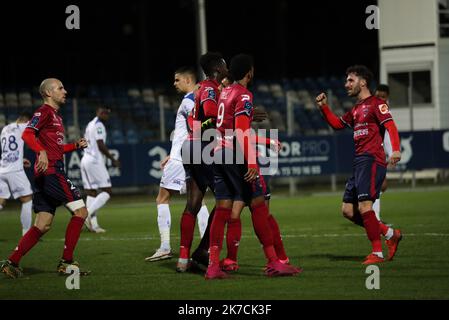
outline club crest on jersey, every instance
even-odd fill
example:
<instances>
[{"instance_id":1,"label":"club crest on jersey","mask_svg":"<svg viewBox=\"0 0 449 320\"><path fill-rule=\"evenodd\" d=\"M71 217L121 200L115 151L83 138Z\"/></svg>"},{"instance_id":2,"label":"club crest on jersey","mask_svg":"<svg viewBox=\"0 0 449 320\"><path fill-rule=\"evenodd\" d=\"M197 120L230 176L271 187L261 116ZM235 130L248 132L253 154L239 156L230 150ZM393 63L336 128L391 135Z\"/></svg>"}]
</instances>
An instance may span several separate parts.
<instances>
[{"instance_id":1,"label":"club crest on jersey","mask_svg":"<svg viewBox=\"0 0 449 320\"><path fill-rule=\"evenodd\" d=\"M251 113L252 107L253 107L251 102L249 101L245 101L244 105L245 113L249 116Z\"/></svg>"},{"instance_id":2,"label":"club crest on jersey","mask_svg":"<svg viewBox=\"0 0 449 320\"><path fill-rule=\"evenodd\" d=\"M387 114L389 111L388 105L386 104L381 104L380 106L379 104L379 109L382 115L383 114Z\"/></svg>"},{"instance_id":3,"label":"club crest on jersey","mask_svg":"<svg viewBox=\"0 0 449 320\"><path fill-rule=\"evenodd\" d=\"M37 116L35 115L30 121L28 125L28 127L35 128L39 121L39 116ZM40 116L40 113L39 114Z\"/></svg>"},{"instance_id":4,"label":"club crest on jersey","mask_svg":"<svg viewBox=\"0 0 449 320\"><path fill-rule=\"evenodd\" d=\"M206 98L211 99L215 100L216 98L216 94L215 92L211 87L208 91L208 97Z\"/></svg>"}]
</instances>

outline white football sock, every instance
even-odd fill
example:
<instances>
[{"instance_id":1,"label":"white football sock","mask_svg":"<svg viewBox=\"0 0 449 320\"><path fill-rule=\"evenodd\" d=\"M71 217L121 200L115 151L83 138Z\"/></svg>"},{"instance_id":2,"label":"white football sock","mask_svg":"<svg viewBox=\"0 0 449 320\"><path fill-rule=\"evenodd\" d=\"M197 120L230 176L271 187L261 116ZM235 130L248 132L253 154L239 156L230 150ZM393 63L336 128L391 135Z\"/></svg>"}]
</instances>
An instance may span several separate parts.
<instances>
[{"instance_id":1,"label":"white football sock","mask_svg":"<svg viewBox=\"0 0 449 320\"><path fill-rule=\"evenodd\" d=\"M4 209L3 208L3 207L0 203L0 210Z\"/></svg>"},{"instance_id":2,"label":"white football sock","mask_svg":"<svg viewBox=\"0 0 449 320\"><path fill-rule=\"evenodd\" d=\"M200 233L201 238L202 238L207 227L209 216L209 214L208 209L206 205L203 205L200 210L197 216L198 225Z\"/></svg>"},{"instance_id":3,"label":"white football sock","mask_svg":"<svg viewBox=\"0 0 449 320\"><path fill-rule=\"evenodd\" d=\"M170 235L171 219L171 215L170 211L169 206L168 204L158 204L157 207L158 215L157 219L160 236L161 240L161 244L160 248L164 250L169 250L171 249L170 242Z\"/></svg>"},{"instance_id":4,"label":"white football sock","mask_svg":"<svg viewBox=\"0 0 449 320\"><path fill-rule=\"evenodd\" d=\"M23 235L31 228L32 222L32 202L31 200L25 203L22 203L20 218L22 225L22 235Z\"/></svg>"},{"instance_id":5,"label":"white football sock","mask_svg":"<svg viewBox=\"0 0 449 320\"><path fill-rule=\"evenodd\" d=\"M394 233L394 231L391 227L389 228L388 229L388 230L385 236L386 241L387 240L390 240L392 237Z\"/></svg>"},{"instance_id":6,"label":"white football sock","mask_svg":"<svg viewBox=\"0 0 449 320\"><path fill-rule=\"evenodd\" d=\"M89 205L87 205L87 210L90 216L92 217L93 214L102 207L103 207L110 198L110 195L106 192L102 192L96 196L93 202Z\"/></svg>"},{"instance_id":7,"label":"white football sock","mask_svg":"<svg viewBox=\"0 0 449 320\"><path fill-rule=\"evenodd\" d=\"M378 200L377 198L373 204L373 209L378 220L381 221L380 216L380 198L378 198Z\"/></svg>"},{"instance_id":8,"label":"white football sock","mask_svg":"<svg viewBox=\"0 0 449 320\"><path fill-rule=\"evenodd\" d=\"M371 252L376 255L380 258L384 258L383 255L383 253L381 252Z\"/></svg>"}]
</instances>

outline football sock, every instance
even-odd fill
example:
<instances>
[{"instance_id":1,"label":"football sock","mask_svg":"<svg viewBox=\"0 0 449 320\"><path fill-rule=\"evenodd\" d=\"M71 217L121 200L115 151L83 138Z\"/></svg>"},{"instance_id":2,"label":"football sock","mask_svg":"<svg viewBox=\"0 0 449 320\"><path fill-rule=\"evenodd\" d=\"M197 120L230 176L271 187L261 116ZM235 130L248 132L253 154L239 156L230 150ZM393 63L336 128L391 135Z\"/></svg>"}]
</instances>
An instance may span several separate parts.
<instances>
[{"instance_id":1,"label":"football sock","mask_svg":"<svg viewBox=\"0 0 449 320\"><path fill-rule=\"evenodd\" d=\"M236 219L231 218L227 226L226 240L227 244L227 258L233 260L233 261L237 261L237 256L239 243L241 238L242 231L241 222L240 218Z\"/></svg>"},{"instance_id":2,"label":"football sock","mask_svg":"<svg viewBox=\"0 0 449 320\"><path fill-rule=\"evenodd\" d=\"M210 232L210 248L209 263L210 265L215 264L219 264L220 256L220 251L221 251L224 234L224 230L227 223L230 219L231 213L233 210L221 207L217 207L215 210L215 214L211 225Z\"/></svg>"},{"instance_id":3,"label":"football sock","mask_svg":"<svg viewBox=\"0 0 449 320\"><path fill-rule=\"evenodd\" d=\"M251 207L251 214L253 226L256 234L263 247L264 252L266 257L269 262L278 260L276 253L274 248L273 237L270 226L268 221L269 211L264 201L262 203Z\"/></svg>"},{"instance_id":4,"label":"football sock","mask_svg":"<svg viewBox=\"0 0 449 320\"><path fill-rule=\"evenodd\" d=\"M203 205L198 213L197 217L198 221L198 225L201 239L204 235L204 233L207 227L209 215L208 209L206 205Z\"/></svg>"},{"instance_id":5,"label":"football sock","mask_svg":"<svg viewBox=\"0 0 449 320\"><path fill-rule=\"evenodd\" d=\"M379 223L380 227L381 233L385 238L386 240L390 240L394 233L394 230L390 227L387 226L381 222Z\"/></svg>"},{"instance_id":6,"label":"football sock","mask_svg":"<svg viewBox=\"0 0 449 320\"><path fill-rule=\"evenodd\" d=\"M181 233L180 250L180 254L179 258L188 259L190 255L190 249L192 244L195 226L195 222L196 218L192 213L186 211L182 214L181 221Z\"/></svg>"},{"instance_id":7,"label":"football sock","mask_svg":"<svg viewBox=\"0 0 449 320\"><path fill-rule=\"evenodd\" d=\"M31 228L32 222L32 202L31 200L25 203L22 203L20 218L22 226L22 235L26 235L24 234Z\"/></svg>"},{"instance_id":8,"label":"football sock","mask_svg":"<svg viewBox=\"0 0 449 320\"><path fill-rule=\"evenodd\" d=\"M95 201L95 197L89 196L89 194L86 198L86 208L92 207L91 206L94 201ZM89 217L93 217L97 215L96 214L95 212L89 212L89 211L88 209L89 215Z\"/></svg>"},{"instance_id":9,"label":"football sock","mask_svg":"<svg viewBox=\"0 0 449 320\"><path fill-rule=\"evenodd\" d=\"M33 247L37 244L39 240L42 235L42 232L35 226L34 226L30 228L30 229L20 240L18 245L8 259L13 263L18 266L22 257Z\"/></svg>"},{"instance_id":10,"label":"football sock","mask_svg":"<svg viewBox=\"0 0 449 320\"><path fill-rule=\"evenodd\" d=\"M157 220L160 236L161 243L160 248L167 251L171 249L170 242L171 215L170 211L169 206L168 204L159 204L158 206L157 204L157 209L158 213Z\"/></svg>"},{"instance_id":11,"label":"football sock","mask_svg":"<svg viewBox=\"0 0 449 320\"><path fill-rule=\"evenodd\" d=\"M87 205L87 209L89 214L89 216L91 216L98 210L105 205L108 200L110 199L110 195L106 192L102 192L96 196L93 202L89 205Z\"/></svg>"},{"instance_id":12,"label":"football sock","mask_svg":"<svg viewBox=\"0 0 449 320\"><path fill-rule=\"evenodd\" d=\"M66 261L73 261L73 253L80 236L81 230L84 224L84 219L78 216L72 216L72 217L66 229L65 244L62 258Z\"/></svg>"},{"instance_id":13,"label":"football sock","mask_svg":"<svg viewBox=\"0 0 449 320\"><path fill-rule=\"evenodd\" d=\"M371 251L374 253L382 253L382 247L380 235L380 229L379 222L377 219L373 210L367 212L362 215L365 228L368 238L371 241L373 250Z\"/></svg>"},{"instance_id":14,"label":"football sock","mask_svg":"<svg viewBox=\"0 0 449 320\"><path fill-rule=\"evenodd\" d=\"M3 208L3 207L0 203L0 210L4 209Z\"/></svg>"},{"instance_id":15,"label":"football sock","mask_svg":"<svg viewBox=\"0 0 449 320\"><path fill-rule=\"evenodd\" d=\"M375 213L377 218L380 222L381 218L380 220L380 198L379 198L375 200L373 204L373 209Z\"/></svg>"},{"instance_id":16,"label":"football sock","mask_svg":"<svg viewBox=\"0 0 449 320\"><path fill-rule=\"evenodd\" d=\"M209 248L210 240L210 229L215 213L215 206L210 213L208 218L208 222L207 227L201 240L196 250L206 250L206 252Z\"/></svg>"},{"instance_id":17,"label":"football sock","mask_svg":"<svg viewBox=\"0 0 449 320\"><path fill-rule=\"evenodd\" d=\"M273 215L270 214L268 217L268 222L269 222L273 237L273 241L275 250L278 258L281 260L287 260L288 258L286 254L285 250L281 236L279 227L277 222Z\"/></svg>"}]
</instances>

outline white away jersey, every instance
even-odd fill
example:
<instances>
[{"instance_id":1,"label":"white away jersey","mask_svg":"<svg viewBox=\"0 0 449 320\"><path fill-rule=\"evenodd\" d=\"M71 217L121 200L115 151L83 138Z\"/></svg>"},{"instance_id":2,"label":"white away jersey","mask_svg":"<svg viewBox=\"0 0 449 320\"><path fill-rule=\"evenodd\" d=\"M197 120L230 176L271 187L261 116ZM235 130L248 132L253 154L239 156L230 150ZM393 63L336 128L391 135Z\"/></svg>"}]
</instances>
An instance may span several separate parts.
<instances>
[{"instance_id":1,"label":"white away jersey","mask_svg":"<svg viewBox=\"0 0 449 320\"><path fill-rule=\"evenodd\" d=\"M102 140L106 144L107 133L104 124L96 117L91 121L89 122L86 128L84 137L88 140L88 147L84 149L84 155L90 156L98 161L104 161L103 155L98 147L97 140Z\"/></svg>"},{"instance_id":2,"label":"white away jersey","mask_svg":"<svg viewBox=\"0 0 449 320\"><path fill-rule=\"evenodd\" d=\"M170 158L175 160L182 161L181 153L182 145L188 135L187 122L188 115L190 114L194 106L194 94L195 93L191 92L185 95L178 109L176 118L174 134L173 133L172 145L170 153Z\"/></svg>"},{"instance_id":3,"label":"white away jersey","mask_svg":"<svg viewBox=\"0 0 449 320\"><path fill-rule=\"evenodd\" d=\"M0 136L1 148L0 173L5 173L18 171L23 170L23 156L24 142L22 139L22 134L26 127L26 123L16 124L18 123L11 123L3 128Z\"/></svg>"}]
</instances>

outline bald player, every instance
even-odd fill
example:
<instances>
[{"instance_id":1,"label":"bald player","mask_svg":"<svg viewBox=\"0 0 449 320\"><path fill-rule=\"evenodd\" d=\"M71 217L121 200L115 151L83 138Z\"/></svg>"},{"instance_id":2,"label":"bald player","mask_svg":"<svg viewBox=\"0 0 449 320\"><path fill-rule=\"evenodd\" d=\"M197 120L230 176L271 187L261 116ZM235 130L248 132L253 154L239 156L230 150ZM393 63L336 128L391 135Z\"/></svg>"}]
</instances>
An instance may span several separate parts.
<instances>
[{"instance_id":1,"label":"bald player","mask_svg":"<svg viewBox=\"0 0 449 320\"><path fill-rule=\"evenodd\" d=\"M59 79L50 78L43 81L39 88L44 104L37 109L22 135L22 139L36 154L36 158L34 170L35 190L33 197L33 209L36 214L35 225L22 237L17 246L8 259L0 262L0 271L4 273L11 278L17 278L22 276L23 272L19 265L21 258L34 247L42 236L50 230L57 207L63 205L71 212L72 216L66 230L64 250L60 261L57 267L57 272L65 275L67 267L79 267L78 263L73 259L73 254L79 238L81 230L88 213L79 191L68 178L64 170L63 155L69 152L87 147L87 141L83 138L74 143L64 144L64 129L61 117L58 110L65 104L67 92ZM80 272L81 275L89 272Z\"/></svg>"}]
</instances>

